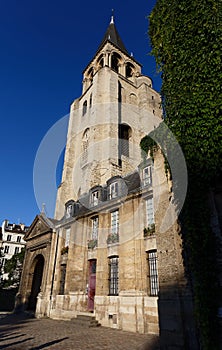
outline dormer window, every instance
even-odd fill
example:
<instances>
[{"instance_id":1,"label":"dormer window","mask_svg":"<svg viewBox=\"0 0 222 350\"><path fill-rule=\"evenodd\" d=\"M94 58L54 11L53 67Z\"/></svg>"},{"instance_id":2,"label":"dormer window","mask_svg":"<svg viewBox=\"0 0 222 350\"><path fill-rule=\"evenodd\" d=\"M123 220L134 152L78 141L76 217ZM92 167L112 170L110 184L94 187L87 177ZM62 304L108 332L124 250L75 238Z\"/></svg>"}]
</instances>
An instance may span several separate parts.
<instances>
[{"instance_id":1,"label":"dormer window","mask_svg":"<svg viewBox=\"0 0 222 350\"><path fill-rule=\"evenodd\" d=\"M146 186L151 185L152 181L152 173L151 166L146 166L143 170L142 174L143 186Z\"/></svg>"},{"instance_id":2,"label":"dormer window","mask_svg":"<svg viewBox=\"0 0 222 350\"><path fill-rule=\"evenodd\" d=\"M98 205L99 201L99 191L93 191L91 194L91 205L94 206Z\"/></svg>"},{"instance_id":3,"label":"dormer window","mask_svg":"<svg viewBox=\"0 0 222 350\"><path fill-rule=\"evenodd\" d=\"M66 218L70 218L72 214L72 205L71 204L67 206L66 211Z\"/></svg>"},{"instance_id":4,"label":"dormer window","mask_svg":"<svg viewBox=\"0 0 222 350\"><path fill-rule=\"evenodd\" d=\"M65 218L67 219L71 218L74 214L74 202L75 201L71 200L67 202L65 206Z\"/></svg>"},{"instance_id":5,"label":"dormer window","mask_svg":"<svg viewBox=\"0 0 222 350\"><path fill-rule=\"evenodd\" d=\"M103 202L103 190L102 186L98 185L97 185L92 188L91 189L89 195L90 200L89 200L90 202L90 206L97 206L102 200Z\"/></svg>"},{"instance_id":6,"label":"dormer window","mask_svg":"<svg viewBox=\"0 0 222 350\"><path fill-rule=\"evenodd\" d=\"M110 184L109 187L109 195L108 193L109 199L112 199L118 197L118 182L114 182Z\"/></svg>"}]
</instances>

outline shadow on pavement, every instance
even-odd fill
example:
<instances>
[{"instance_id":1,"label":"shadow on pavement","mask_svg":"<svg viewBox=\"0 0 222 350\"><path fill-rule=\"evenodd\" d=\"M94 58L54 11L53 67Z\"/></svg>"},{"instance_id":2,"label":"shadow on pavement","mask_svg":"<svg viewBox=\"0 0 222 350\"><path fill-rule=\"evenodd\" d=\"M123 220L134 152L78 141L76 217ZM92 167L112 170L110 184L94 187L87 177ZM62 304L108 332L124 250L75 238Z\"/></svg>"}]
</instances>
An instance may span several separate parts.
<instances>
[{"instance_id":1,"label":"shadow on pavement","mask_svg":"<svg viewBox=\"0 0 222 350\"><path fill-rule=\"evenodd\" d=\"M32 348L32 350L39 350L44 348L49 347L52 345L56 344L64 340L68 339L68 337L64 337L64 338L59 339L49 342L46 343L36 347Z\"/></svg>"}]
</instances>

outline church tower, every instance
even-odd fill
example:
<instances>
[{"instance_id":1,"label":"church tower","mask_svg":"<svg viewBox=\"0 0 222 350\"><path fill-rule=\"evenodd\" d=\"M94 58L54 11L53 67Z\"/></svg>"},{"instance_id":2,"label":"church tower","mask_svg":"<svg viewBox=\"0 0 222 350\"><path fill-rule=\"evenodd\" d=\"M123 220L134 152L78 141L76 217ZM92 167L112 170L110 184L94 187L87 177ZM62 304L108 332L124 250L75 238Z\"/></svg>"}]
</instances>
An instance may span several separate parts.
<instances>
[{"instance_id":1,"label":"church tower","mask_svg":"<svg viewBox=\"0 0 222 350\"><path fill-rule=\"evenodd\" d=\"M64 214L65 203L72 199L81 201L81 197L95 186L102 186L113 176L123 176L135 170L141 158L139 143L142 137L149 133L161 121L160 96L152 87L151 79L141 74L141 64L136 61L133 56L128 53L118 33L112 15L110 23L95 55L83 72L83 82L82 95L72 103L71 108L62 181L58 191L55 215L55 219L60 219Z\"/></svg>"},{"instance_id":2,"label":"church tower","mask_svg":"<svg viewBox=\"0 0 222 350\"><path fill-rule=\"evenodd\" d=\"M17 307L34 311L36 316L81 321L81 317L94 317L102 326L142 333L159 333L159 324L164 347L167 338L170 343L170 348L184 349L189 335L189 341L193 342L194 321L191 295L185 284L181 237L179 224L173 220L163 233L161 226L172 199L172 181L166 177L163 155L158 147L154 153L154 161L146 154L141 155L140 140L162 122L159 94L152 88L152 80L141 73L141 66L126 49L117 31L112 17L104 37L96 53L83 72L83 84L82 95L72 103L70 113L62 181L58 189L54 220L47 218L44 213L37 215L25 237L27 243L22 278L19 291ZM189 349L197 349L196 345L192 344Z\"/></svg>"}]
</instances>

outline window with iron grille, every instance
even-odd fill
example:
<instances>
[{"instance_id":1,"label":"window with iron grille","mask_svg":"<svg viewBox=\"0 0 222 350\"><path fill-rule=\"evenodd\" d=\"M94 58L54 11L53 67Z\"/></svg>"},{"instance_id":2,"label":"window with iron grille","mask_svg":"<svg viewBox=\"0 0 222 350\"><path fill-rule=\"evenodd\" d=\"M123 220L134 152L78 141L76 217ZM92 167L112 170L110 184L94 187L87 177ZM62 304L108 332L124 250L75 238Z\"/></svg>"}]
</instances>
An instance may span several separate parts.
<instances>
[{"instance_id":1,"label":"window with iron grille","mask_svg":"<svg viewBox=\"0 0 222 350\"><path fill-rule=\"evenodd\" d=\"M149 271L149 277L150 295L152 296L156 296L158 295L159 287L158 279L157 260L157 251L155 250L151 250L147 252L148 258L147 256Z\"/></svg>"},{"instance_id":2,"label":"window with iron grille","mask_svg":"<svg viewBox=\"0 0 222 350\"><path fill-rule=\"evenodd\" d=\"M118 295L118 266L119 258L117 257L110 257L109 260L109 295Z\"/></svg>"}]
</instances>

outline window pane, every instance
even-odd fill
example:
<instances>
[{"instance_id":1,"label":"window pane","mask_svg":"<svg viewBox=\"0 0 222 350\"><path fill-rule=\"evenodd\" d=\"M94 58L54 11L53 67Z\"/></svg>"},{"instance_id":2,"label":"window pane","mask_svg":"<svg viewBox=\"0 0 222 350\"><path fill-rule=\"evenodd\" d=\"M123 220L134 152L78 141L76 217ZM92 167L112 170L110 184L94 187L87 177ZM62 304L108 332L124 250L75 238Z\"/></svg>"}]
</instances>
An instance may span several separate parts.
<instances>
[{"instance_id":1,"label":"window pane","mask_svg":"<svg viewBox=\"0 0 222 350\"><path fill-rule=\"evenodd\" d=\"M65 246L69 246L70 238L70 228L68 228L67 230L66 228L66 233Z\"/></svg>"},{"instance_id":2,"label":"window pane","mask_svg":"<svg viewBox=\"0 0 222 350\"><path fill-rule=\"evenodd\" d=\"M153 198L150 198L146 200L146 209L147 225L149 226L153 224L154 222L154 213Z\"/></svg>"},{"instance_id":3,"label":"window pane","mask_svg":"<svg viewBox=\"0 0 222 350\"><path fill-rule=\"evenodd\" d=\"M143 185L145 186L152 183L152 179L151 166L149 166L143 169Z\"/></svg>"},{"instance_id":4,"label":"window pane","mask_svg":"<svg viewBox=\"0 0 222 350\"><path fill-rule=\"evenodd\" d=\"M97 240L98 238L98 231L99 219L98 217L94 217L93 219L92 217L92 239Z\"/></svg>"},{"instance_id":5,"label":"window pane","mask_svg":"<svg viewBox=\"0 0 222 350\"><path fill-rule=\"evenodd\" d=\"M117 210L111 213L111 232L114 233L118 233L119 229L119 211Z\"/></svg>"},{"instance_id":6,"label":"window pane","mask_svg":"<svg viewBox=\"0 0 222 350\"><path fill-rule=\"evenodd\" d=\"M118 182L115 182L111 184L109 190L109 197L110 199L115 198L118 196Z\"/></svg>"}]
</instances>

